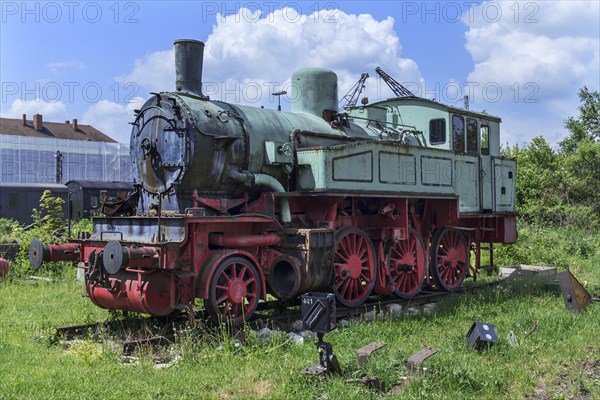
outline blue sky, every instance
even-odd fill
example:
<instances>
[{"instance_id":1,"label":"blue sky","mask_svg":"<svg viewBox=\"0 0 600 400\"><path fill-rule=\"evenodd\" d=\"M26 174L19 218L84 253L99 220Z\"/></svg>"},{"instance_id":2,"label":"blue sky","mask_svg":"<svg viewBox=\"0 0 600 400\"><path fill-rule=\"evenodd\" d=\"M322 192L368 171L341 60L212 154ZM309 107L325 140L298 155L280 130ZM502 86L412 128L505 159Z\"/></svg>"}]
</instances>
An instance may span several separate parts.
<instances>
[{"instance_id":1,"label":"blue sky","mask_svg":"<svg viewBox=\"0 0 600 400\"><path fill-rule=\"evenodd\" d=\"M600 8L597 2L549 1L500 2L344 1L191 2L65 1L35 2L1 1L0 76L2 87L1 116L19 118L23 114L43 113L45 120L56 121L77 118L83 123L90 123L122 142L128 142L133 109L139 107L150 91L172 90L174 86L172 47L174 39L191 38L207 41L203 82L211 98L275 108L277 102L269 93L286 87L293 69L309 66L332 68L339 76L341 98L364 71L370 74L366 92L371 102L390 95L373 70L377 65L418 94L447 104L462 105L462 95L470 94L472 108L500 116L503 120L503 142L525 143L536 135L542 135L555 145L565 134L562 121L577 113L579 87L585 85L594 90L600 87ZM289 108L288 99L283 97L283 108Z\"/></svg>"}]
</instances>

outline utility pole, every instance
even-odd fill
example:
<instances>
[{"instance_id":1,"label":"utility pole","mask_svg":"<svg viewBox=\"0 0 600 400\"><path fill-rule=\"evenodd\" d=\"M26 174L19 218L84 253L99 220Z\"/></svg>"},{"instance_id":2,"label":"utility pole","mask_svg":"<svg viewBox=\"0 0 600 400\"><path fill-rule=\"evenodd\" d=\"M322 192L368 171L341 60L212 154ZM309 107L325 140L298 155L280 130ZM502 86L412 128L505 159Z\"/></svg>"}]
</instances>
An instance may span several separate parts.
<instances>
[{"instance_id":1,"label":"utility pole","mask_svg":"<svg viewBox=\"0 0 600 400\"><path fill-rule=\"evenodd\" d=\"M273 96L277 96L278 100L278 111L281 111L281 104L280 102L281 96L287 94L287 91L282 91L278 92L272 93Z\"/></svg>"},{"instance_id":2,"label":"utility pole","mask_svg":"<svg viewBox=\"0 0 600 400\"><path fill-rule=\"evenodd\" d=\"M54 157L56 160L56 178L55 176L56 183L60 183L62 182L63 170L63 156L60 151L57 151Z\"/></svg>"}]
</instances>

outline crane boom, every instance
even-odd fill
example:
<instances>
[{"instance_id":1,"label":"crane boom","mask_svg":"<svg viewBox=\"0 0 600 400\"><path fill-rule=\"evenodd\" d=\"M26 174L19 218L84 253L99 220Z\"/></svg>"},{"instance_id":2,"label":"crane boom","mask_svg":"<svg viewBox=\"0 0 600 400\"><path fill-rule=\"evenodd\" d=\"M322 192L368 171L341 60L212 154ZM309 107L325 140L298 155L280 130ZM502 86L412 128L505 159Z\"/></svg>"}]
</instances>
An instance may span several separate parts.
<instances>
[{"instance_id":1,"label":"crane boom","mask_svg":"<svg viewBox=\"0 0 600 400\"><path fill-rule=\"evenodd\" d=\"M397 97L416 97L415 95L394 79L379 67L375 70L390 88Z\"/></svg>"},{"instance_id":2,"label":"crane boom","mask_svg":"<svg viewBox=\"0 0 600 400\"><path fill-rule=\"evenodd\" d=\"M340 101L339 104L343 104L345 100L345 106L339 108L349 108L355 106L361 93L365 86L365 83L370 74L367 73L362 73L358 81Z\"/></svg>"}]
</instances>

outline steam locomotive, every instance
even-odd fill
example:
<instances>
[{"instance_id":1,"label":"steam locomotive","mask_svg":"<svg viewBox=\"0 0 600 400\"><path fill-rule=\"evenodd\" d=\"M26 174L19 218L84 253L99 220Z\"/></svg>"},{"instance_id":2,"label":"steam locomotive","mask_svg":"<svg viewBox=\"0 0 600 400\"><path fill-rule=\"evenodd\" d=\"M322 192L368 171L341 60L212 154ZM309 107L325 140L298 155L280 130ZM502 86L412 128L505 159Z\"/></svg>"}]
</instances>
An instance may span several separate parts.
<instances>
[{"instance_id":1,"label":"steam locomotive","mask_svg":"<svg viewBox=\"0 0 600 400\"><path fill-rule=\"evenodd\" d=\"M134 116L130 147L137 193L127 201L135 208L135 215L115 215L94 218L93 233L61 245L45 245L35 240L30 247L30 264L38 269L44 261L68 260L85 270L86 293L97 307L163 316L178 310L193 310L201 301L213 319L240 322L249 319L268 294L280 299L292 299L307 291L330 291L345 306L359 306L373 294L410 298L418 294L425 283L450 291L457 290L467 276L476 277L484 247L491 248L493 243L513 243L516 239L514 204L516 161L500 157L499 117L452 107L414 96L395 98L338 111L337 77L332 71L318 68L299 69L292 74L291 113L211 100L201 92L204 42L178 39L174 44L176 71L176 91L155 93Z\"/></svg>"}]
</instances>

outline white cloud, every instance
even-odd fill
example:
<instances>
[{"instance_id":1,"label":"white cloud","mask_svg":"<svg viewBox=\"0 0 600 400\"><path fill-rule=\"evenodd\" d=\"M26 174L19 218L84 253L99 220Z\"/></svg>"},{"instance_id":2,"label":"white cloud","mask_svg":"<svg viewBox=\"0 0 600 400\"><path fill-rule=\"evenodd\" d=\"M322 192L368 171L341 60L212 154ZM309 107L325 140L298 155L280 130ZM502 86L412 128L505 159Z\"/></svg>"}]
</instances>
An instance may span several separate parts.
<instances>
[{"instance_id":1,"label":"white cloud","mask_svg":"<svg viewBox=\"0 0 600 400\"><path fill-rule=\"evenodd\" d=\"M35 114L41 114L44 120L51 121L61 121L67 119L67 110L65 105L62 101L50 102L39 99L23 101L17 99L13 101L9 109L8 110L2 109L2 117L7 118L21 118L23 114L27 114L27 118L30 119Z\"/></svg>"},{"instance_id":2,"label":"white cloud","mask_svg":"<svg viewBox=\"0 0 600 400\"><path fill-rule=\"evenodd\" d=\"M81 61L77 60L67 60L69 61L52 62L47 64L47 66L51 71L55 72L62 69L81 69L85 68L85 64Z\"/></svg>"},{"instance_id":3,"label":"white cloud","mask_svg":"<svg viewBox=\"0 0 600 400\"><path fill-rule=\"evenodd\" d=\"M473 28L488 28L493 25L502 26L507 29L516 30L524 30L536 35L543 35L553 39L567 36L587 36L594 35L594 28L597 35L600 6L598 2L581 0L577 1L566 0L544 1L535 2L529 1L503 2L487 0L469 9L463 16L462 21Z\"/></svg>"},{"instance_id":4,"label":"white cloud","mask_svg":"<svg viewBox=\"0 0 600 400\"><path fill-rule=\"evenodd\" d=\"M286 86L294 69L305 67L322 67L334 70L338 74L340 98L355 84L363 71L375 77L374 68L380 66L399 81L418 82L422 79L419 68L414 60L400 57L401 49L400 40L394 30L394 19L389 17L380 21L368 14L354 15L337 10L333 16L331 10L316 12L310 15L300 15L292 8L284 8L264 15L259 11L240 9L237 14L224 16L217 15L216 24L206 41L203 76L205 91L213 94L211 98L256 105L277 103L270 93ZM133 82L151 91L170 90L174 88L175 74L172 50L154 52L136 60L130 73L118 79L123 82ZM392 94L387 88L381 90L381 83L372 77L368 83L366 94L374 101L378 95L385 99ZM255 99L256 88L260 88L260 100ZM235 91L242 89L242 94L236 99Z\"/></svg>"},{"instance_id":5,"label":"white cloud","mask_svg":"<svg viewBox=\"0 0 600 400\"><path fill-rule=\"evenodd\" d=\"M157 92L167 90L175 87L175 76L174 57L172 49L171 50L159 51L148 54L142 58L135 60L133 70L127 75L118 77L117 80L126 83L133 83L140 87L144 87L153 92Z\"/></svg>"},{"instance_id":6,"label":"white cloud","mask_svg":"<svg viewBox=\"0 0 600 400\"><path fill-rule=\"evenodd\" d=\"M128 123L133 121L134 117L133 110L140 108L144 101L141 97L134 97L129 103L124 104L103 100L93 104L83 115L80 122L83 124L87 124L91 125L120 143L130 143L131 125Z\"/></svg>"},{"instance_id":7,"label":"white cloud","mask_svg":"<svg viewBox=\"0 0 600 400\"><path fill-rule=\"evenodd\" d=\"M502 31L495 26L489 29L479 30L472 30L467 33L467 48L473 56L475 63L474 69L468 76L469 81L482 83L495 82L505 87L517 84L535 83L539 88L539 96L542 98L560 96L567 90L577 87L586 82L592 83L599 74L598 57L599 40L587 37L565 37L552 39L546 36L520 31Z\"/></svg>"},{"instance_id":8,"label":"white cloud","mask_svg":"<svg viewBox=\"0 0 600 400\"><path fill-rule=\"evenodd\" d=\"M543 135L555 144L566 132L562 124L567 117L576 115L578 103L577 94L579 88L584 85L597 90L600 85L600 3L580 1L516 2L487 1L474 7L462 17L469 29L466 33L466 48L473 58L474 66L467 79L480 85L492 84L501 88L502 94L497 103L488 107L504 110L502 116L512 143L521 143L537 135Z\"/></svg>"}]
</instances>

